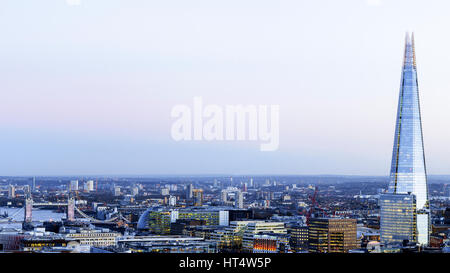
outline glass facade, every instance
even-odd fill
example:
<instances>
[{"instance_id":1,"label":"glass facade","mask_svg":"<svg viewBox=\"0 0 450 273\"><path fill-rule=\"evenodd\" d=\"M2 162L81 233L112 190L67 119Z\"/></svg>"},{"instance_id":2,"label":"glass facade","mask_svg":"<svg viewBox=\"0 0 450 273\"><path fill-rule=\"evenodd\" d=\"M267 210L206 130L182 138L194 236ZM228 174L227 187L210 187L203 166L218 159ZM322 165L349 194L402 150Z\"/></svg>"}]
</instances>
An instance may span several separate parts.
<instances>
[{"instance_id":1,"label":"glass facade","mask_svg":"<svg viewBox=\"0 0 450 273\"><path fill-rule=\"evenodd\" d=\"M386 246L389 245L401 245L405 239L411 242L416 242L416 200L415 195L409 194L382 194L380 198L381 213L380 218L380 242Z\"/></svg>"},{"instance_id":2,"label":"glass facade","mask_svg":"<svg viewBox=\"0 0 450 273\"><path fill-rule=\"evenodd\" d=\"M310 219L308 232L309 242L308 251L314 253L346 253L351 250L358 248L357 239L357 226L356 219L324 218L314 218Z\"/></svg>"},{"instance_id":3,"label":"glass facade","mask_svg":"<svg viewBox=\"0 0 450 273\"><path fill-rule=\"evenodd\" d=\"M290 243L291 247L294 252L304 252L308 250L308 227L306 226L295 226L290 228L289 227L288 231L290 235Z\"/></svg>"},{"instance_id":4,"label":"glass facade","mask_svg":"<svg viewBox=\"0 0 450 273\"><path fill-rule=\"evenodd\" d=\"M406 36L405 49L398 106L393 149L388 193L395 194L406 194L410 193L415 195L416 203L416 212L422 215L415 220L419 221L416 225L420 244L428 244L429 230L428 195L426 172L423 141L419 97L414 40L414 36L410 37L408 33Z\"/></svg>"}]
</instances>

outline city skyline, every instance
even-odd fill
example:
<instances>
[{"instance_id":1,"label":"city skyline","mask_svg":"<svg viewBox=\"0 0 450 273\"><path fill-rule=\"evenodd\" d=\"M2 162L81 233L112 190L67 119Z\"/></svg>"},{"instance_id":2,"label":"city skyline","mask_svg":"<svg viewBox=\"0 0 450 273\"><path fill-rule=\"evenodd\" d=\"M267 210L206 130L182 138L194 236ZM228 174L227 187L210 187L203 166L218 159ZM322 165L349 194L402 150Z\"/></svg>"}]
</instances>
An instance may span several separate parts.
<instances>
[{"instance_id":1,"label":"city skyline","mask_svg":"<svg viewBox=\"0 0 450 273\"><path fill-rule=\"evenodd\" d=\"M445 110L450 98L450 92L445 91L450 84L446 79L446 65L450 57L446 49L450 42L444 33L450 20L445 12L449 4L442 2L429 5L416 1L362 1L321 1L317 3L286 1L276 4L270 1L259 1L216 3L197 1L188 5L179 0L173 5L152 1L123 5L116 1L81 1L74 6L61 1L21 5L9 0L2 5L0 24L8 26L0 31L4 38L4 47L0 54L0 82L2 106L0 110L0 141L3 155L0 161L0 174L5 175L188 175L199 174L384 175L389 172L392 141L398 82L398 68L405 30L413 29L420 39L416 46L420 52L421 101L426 111L423 116L429 174L450 174L448 161L450 129L439 124L450 118L450 111ZM261 153L254 142L174 142L170 136L170 108L178 104L190 104L196 95L202 95L206 104L280 104L280 146L276 152Z\"/></svg>"}]
</instances>

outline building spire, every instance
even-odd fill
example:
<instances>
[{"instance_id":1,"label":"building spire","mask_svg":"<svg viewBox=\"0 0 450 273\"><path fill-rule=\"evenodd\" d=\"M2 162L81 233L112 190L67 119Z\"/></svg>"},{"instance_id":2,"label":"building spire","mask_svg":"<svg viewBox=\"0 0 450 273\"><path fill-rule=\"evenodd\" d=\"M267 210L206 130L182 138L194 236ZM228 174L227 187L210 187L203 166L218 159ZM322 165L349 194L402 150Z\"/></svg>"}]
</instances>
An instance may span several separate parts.
<instances>
[{"instance_id":1,"label":"building spire","mask_svg":"<svg viewBox=\"0 0 450 273\"><path fill-rule=\"evenodd\" d=\"M415 55L414 42L414 34L413 32L411 36L409 32L406 32L405 39L405 45L404 62L404 66L413 66L415 69L416 67Z\"/></svg>"},{"instance_id":2,"label":"building spire","mask_svg":"<svg viewBox=\"0 0 450 273\"><path fill-rule=\"evenodd\" d=\"M381 209L381 231L382 241L396 241L395 235L398 239L404 236L403 231L397 230L398 234L389 234L395 229L397 229L399 220L393 216L391 223L387 215L396 215L400 217L403 212L397 212L393 214L389 206L401 199L401 195L408 195L414 196L413 207L415 211L411 214L413 219L408 225L413 224L412 235L415 241L420 244L427 245L429 241L429 235L431 230L430 225L429 199L428 192L426 167L423 141L418 82L417 78L416 59L413 33L407 33L405 39L404 63L403 66L399 96L391 166L390 179L388 190L388 194L393 194L389 200L390 204L380 205Z\"/></svg>"},{"instance_id":3,"label":"building spire","mask_svg":"<svg viewBox=\"0 0 450 273\"><path fill-rule=\"evenodd\" d=\"M413 65L415 69L416 67L416 60L415 47L414 32L412 32L411 39L412 48L413 60Z\"/></svg>"}]
</instances>

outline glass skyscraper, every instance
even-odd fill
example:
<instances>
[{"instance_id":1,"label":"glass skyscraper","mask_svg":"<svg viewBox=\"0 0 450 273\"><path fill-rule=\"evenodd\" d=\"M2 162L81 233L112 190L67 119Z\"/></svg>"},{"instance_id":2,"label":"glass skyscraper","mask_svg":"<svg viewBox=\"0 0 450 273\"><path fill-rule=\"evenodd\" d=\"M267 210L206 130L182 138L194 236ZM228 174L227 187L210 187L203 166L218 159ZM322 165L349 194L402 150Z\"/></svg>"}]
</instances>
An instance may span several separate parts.
<instances>
[{"instance_id":1,"label":"glass skyscraper","mask_svg":"<svg viewBox=\"0 0 450 273\"><path fill-rule=\"evenodd\" d=\"M388 194L411 194L415 196L415 217L412 217L416 231L418 243L426 245L429 240L430 224L427 183L425 162L423 141L420 108L414 40L414 34L410 35L406 33L405 49L397 114L390 177L390 181L388 189ZM396 225L396 222L384 221L385 230L392 230L395 226L386 228L386 225ZM388 212L381 207L381 218L386 219ZM397 213L401 214L400 208Z\"/></svg>"}]
</instances>

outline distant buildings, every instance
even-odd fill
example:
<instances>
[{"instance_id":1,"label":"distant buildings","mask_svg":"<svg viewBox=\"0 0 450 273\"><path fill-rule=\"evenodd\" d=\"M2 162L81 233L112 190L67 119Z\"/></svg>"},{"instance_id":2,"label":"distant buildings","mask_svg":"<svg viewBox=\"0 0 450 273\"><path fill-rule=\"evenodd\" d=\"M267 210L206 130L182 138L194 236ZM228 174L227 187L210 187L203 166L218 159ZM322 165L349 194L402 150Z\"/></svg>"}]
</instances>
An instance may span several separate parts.
<instances>
[{"instance_id":1,"label":"distant buildings","mask_svg":"<svg viewBox=\"0 0 450 273\"><path fill-rule=\"evenodd\" d=\"M186 199L192 199L193 197L193 192L194 188L192 184L189 184L186 189Z\"/></svg>"},{"instance_id":2,"label":"distant buildings","mask_svg":"<svg viewBox=\"0 0 450 273\"><path fill-rule=\"evenodd\" d=\"M84 185L84 191L86 192L90 192L94 191L94 182L93 180L89 180L85 182Z\"/></svg>"},{"instance_id":3,"label":"distant buildings","mask_svg":"<svg viewBox=\"0 0 450 273\"><path fill-rule=\"evenodd\" d=\"M244 208L244 192L239 189L235 187L229 187L227 188L222 190L221 193L221 201L222 205L233 205L237 208ZM234 197L234 205L231 200L230 202L229 199L229 195L235 196Z\"/></svg>"},{"instance_id":4,"label":"distant buildings","mask_svg":"<svg viewBox=\"0 0 450 273\"><path fill-rule=\"evenodd\" d=\"M169 192L169 188L162 188L161 190L161 194L162 196L166 196L169 195L170 191Z\"/></svg>"},{"instance_id":5,"label":"distant buildings","mask_svg":"<svg viewBox=\"0 0 450 273\"><path fill-rule=\"evenodd\" d=\"M235 202L235 206L238 208L242 208L240 209L244 208L244 196L242 191L237 191L236 193Z\"/></svg>"},{"instance_id":6,"label":"distant buildings","mask_svg":"<svg viewBox=\"0 0 450 273\"><path fill-rule=\"evenodd\" d=\"M138 195L139 193L139 187L135 186L132 186L131 191L131 195L134 196Z\"/></svg>"},{"instance_id":7,"label":"distant buildings","mask_svg":"<svg viewBox=\"0 0 450 273\"><path fill-rule=\"evenodd\" d=\"M8 198L15 198L15 189L14 185L11 185L11 183L8 187Z\"/></svg>"},{"instance_id":8,"label":"distant buildings","mask_svg":"<svg viewBox=\"0 0 450 273\"><path fill-rule=\"evenodd\" d=\"M202 206L203 202L203 190L201 189L195 189L193 190L194 206Z\"/></svg>"},{"instance_id":9,"label":"distant buildings","mask_svg":"<svg viewBox=\"0 0 450 273\"><path fill-rule=\"evenodd\" d=\"M169 198L169 206L175 207L177 202L177 198L176 196L172 196L172 194Z\"/></svg>"},{"instance_id":10,"label":"distant buildings","mask_svg":"<svg viewBox=\"0 0 450 273\"><path fill-rule=\"evenodd\" d=\"M228 226L229 222L229 211L224 208L204 208L206 209L198 208L172 209L161 208L151 208L145 211L140 218L137 227L140 230L147 230L155 234L170 234L171 223L174 223L178 220L199 220L204 221L204 225L211 226Z\"/></svg>"},{"instance_id":11,"label":"distant buildings","mask_svg":"<svg viewBox=\"0 0 450 273\"><path fill-rule=\"evenodd\" d=\"M114 186L113 190L114 192L114 196L120 196L121 194L121 188L118 186Z\"/></svg>"},{"instance_id":12,"label":"distant buildings","mask_svg":"<svg viewBox=\"0 0 450 273\"><path fill-rule=\"evenodd\" d=\"M69 191L77 191L79 190L78 185L78 180L73 180L69 182Z\"/></svg>"},{"instance_id":13,"label":"distant buildings","mask_svg":"<svg viewBox=\"0 0 450 273\"><path fill-rule=\"evenodd\" d=\"M32 185L31 189L33 192L36 191L36 179L34 176L32 179Z\"/></svg>"}]
</instances>

